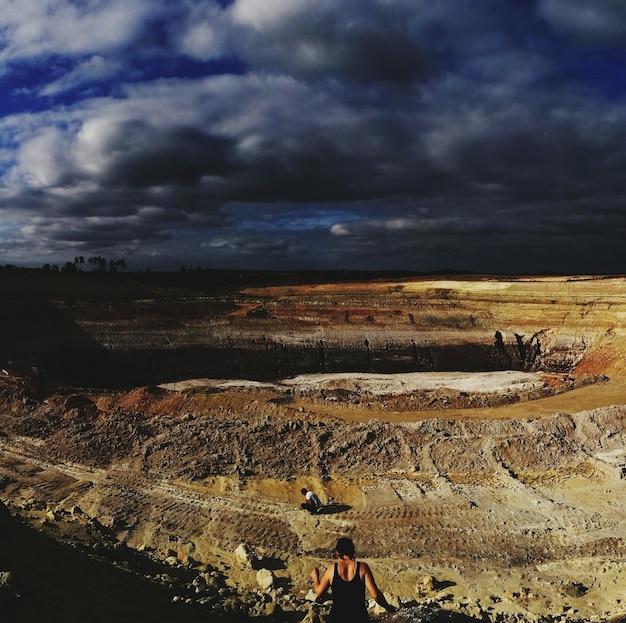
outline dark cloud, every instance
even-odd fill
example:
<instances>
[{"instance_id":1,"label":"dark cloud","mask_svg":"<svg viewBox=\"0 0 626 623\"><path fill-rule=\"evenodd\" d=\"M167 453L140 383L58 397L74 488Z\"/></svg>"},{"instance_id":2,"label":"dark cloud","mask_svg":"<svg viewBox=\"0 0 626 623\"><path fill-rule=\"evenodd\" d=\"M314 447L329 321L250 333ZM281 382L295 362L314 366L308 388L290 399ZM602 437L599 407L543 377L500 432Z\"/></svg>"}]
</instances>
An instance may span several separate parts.
<instances>
[{"instance_id":1,"label":"dark cloud","mask_svg":"<svg viewBox=\"0 0 626 623\"><path fill-rule=\"evenodd\" d=\"M382 1L235 0L231 2L146 0L133 3L111 0L77 7L68 0L45 0L45 12L11 2L12 12L0 18L4 34L0 57L8 109L0 119L0 261L37 264L63 260L63 251L132 258L139 268L193 265L249 267L459 269L490 271L567 271L568 261L574 272L626 270L618 233L623 231L626 151L623 66L614 61L624 52L626 12L615 0L459 3L412 0ZM580 64L588 49L593 53L593 76ZM53 58L56 71L35 70L35 58L40 68Z\"/></svg>"},{"instance_id":2,"label":"dark cloud","mask_svg":"<svg viewBox=\"0 0 626 623\"><path fill-rule=\"evenodd\" d=\"M374 4L367 8L362 7L344 12L340 6L324 4L320 11L313 7L288 15L284 21L257 25L251 24L245 33L249 38L248 43L241 51L249 66L274 72L279 71L305 78L317 78L329 76L360 81L390 82L407 83L428 78L438 72L437 59L411 30L414 13L401 9L384 10Z\"/></svg>"},{"instance_id":3,"label":"dark cloud","mask_svg":"<svg viewBox=\"0 0 626 623\"><path fill-rule=\"evenodd\" d=\"M176 185L188 186L199 183L203 176L228 174L234 168L233 155L233 141L224 137L212 136L198 128L188 127L176 127L163 130L143 121L135 120L120 125L108 142L108 148L117 155L103 176L105 185L129 187L146 187Z\"/></svg>"}]
</instances>

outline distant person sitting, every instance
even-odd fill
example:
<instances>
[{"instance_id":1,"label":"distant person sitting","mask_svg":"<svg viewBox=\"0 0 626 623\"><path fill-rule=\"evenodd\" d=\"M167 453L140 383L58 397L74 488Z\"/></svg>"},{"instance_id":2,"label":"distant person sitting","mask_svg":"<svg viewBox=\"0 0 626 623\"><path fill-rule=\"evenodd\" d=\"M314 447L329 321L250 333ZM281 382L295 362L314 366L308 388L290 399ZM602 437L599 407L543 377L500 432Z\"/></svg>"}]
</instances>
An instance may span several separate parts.
<instances>
[{"instance_id":1,"label":"distant person sitting","mask_svg":"<svg viewBox=\"0 0 626 623\"><path fill-rule=\"evenodd\" d=\"M312 514L317 514L320 509L322 508L322 504L318 496L312 491L302 487L301 493L305 496L305 502L301 504L301 508L302 508L308 511Z\"/></svg>"}]
</instances>

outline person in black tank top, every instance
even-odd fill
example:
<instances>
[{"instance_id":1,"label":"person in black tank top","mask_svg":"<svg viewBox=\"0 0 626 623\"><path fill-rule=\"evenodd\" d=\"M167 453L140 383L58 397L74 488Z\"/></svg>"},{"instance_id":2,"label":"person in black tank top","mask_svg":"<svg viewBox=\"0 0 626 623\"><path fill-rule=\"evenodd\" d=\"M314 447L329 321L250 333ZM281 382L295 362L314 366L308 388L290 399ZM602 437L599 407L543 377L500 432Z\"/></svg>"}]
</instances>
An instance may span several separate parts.
<instances>
[{"instance_id":1,"label":"person in black tank top","mask_svg":"<svg viewBox=\"0 0 626 623\"><path fill-rule=\"evenodd\" d=\"M333 622L348 621L360 622L368 621L368 617L365 600L365 583L360 576L360 569L361 563L357 562L355 576L350 580L346 580L342 579L338 572L336 562L334 566L333 577L331 583L331 587L333 599L333 604L329 620Z\"/></svg>"},{"instance_id":2,"label":"person in black tank top","mask_svg":"<svg viewBox=\"0 0 626 623\"><path fill-rule=\"evenodd\" d=\"M354 543L349 539L344 537L338 540L335 552L338 562L329 566L320 580L319 571L315 566L311 573L315 592L317 596L323 595L330 586L332 591L333 601L329 621L336 623L348 621L356 623L364 622L369 620L365 600L365 589L369 591L375 601L389 612L394 612L395 608L389 604L383 594L379 591L369 566L363 562L356 562Z\"/></svg>"}]
</instances>

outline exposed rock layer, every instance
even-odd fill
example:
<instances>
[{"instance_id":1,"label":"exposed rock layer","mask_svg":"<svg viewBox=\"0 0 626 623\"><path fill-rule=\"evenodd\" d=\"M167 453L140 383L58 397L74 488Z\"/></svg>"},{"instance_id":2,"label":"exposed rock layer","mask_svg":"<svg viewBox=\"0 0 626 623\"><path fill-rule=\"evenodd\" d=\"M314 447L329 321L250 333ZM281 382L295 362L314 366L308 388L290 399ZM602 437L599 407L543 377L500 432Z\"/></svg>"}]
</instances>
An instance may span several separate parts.
<instances>
[{"instance_id":1,"label":"exposed rock layer","mask_svg":"<svg viewBox=\"0 0 626 623\"><path fill-rule=\"evenodd\" d=\"M196 318L128 313L107 328L106 318L87 317L86 304L60 305L69 354L88 353L87 342L112 355L150 351L165 336L176 346L220 349L225 358L234 341L251 352L272 350L279 343L314 352L320 343L381 353L395 363L398 343L418 339L440 347L482 344L505 354L530 374L507 387L441 386L404 391L414 380L405 375L389 376L374 389L372 376L337 377L325 354L315 361L322 378L281 379L275 366L271 383L201 381L118 390L58 389L9 372L0 377L1 500L45 531L84 544L108 538L174 568L211 576L216 588L196 592L190 579L184 598L214 614L235 606L257 616L272 611L273 620L306 615L309 567L326 564L337 536L353 536L360 557L367 557L388 597L403 608L403 620L419 620L414 608L429 601L478 621L601 621L620 615L626 580L626 547L622 531L626 515L626 398L623 391L623 280L538 279L502 281L417 282L250 291L226 302L207 320L196 306ZM301 486L313 486L327 505L324 513L311 517L299 508ZM272 571L281 590L241 597L245 591L259 591L257 573L262 567ZM30 354L41 364L63 340L50 330L47 342ZM40 372L41 377L70 374L69 367ZM249 555L246 561L236 554L243 542Z\"/></svg>"},{"instance_id":2,"label":"exposed rock layer","mask_svg":"<svg viewBox=\"0 0 626 623\"><path fill-rule=\"evenodd\" d=\"M578 367L590 350L620 339L626 308L623 279L573 278L492 280L475 278L467 280L415 280L395 283L335 284L306 287L251 289L232 296L129 300L51 300L36 313L18 306L4 310L13 320L26 314L34 325L32 333L9 346L8 358L30 357L34 364L54 372L67 384L87 386L131 386L196 377L272 380L305 373L344 372L397 373L419 371L480 371L514 369L567 373Z\"/></svg>"}]
</instances>

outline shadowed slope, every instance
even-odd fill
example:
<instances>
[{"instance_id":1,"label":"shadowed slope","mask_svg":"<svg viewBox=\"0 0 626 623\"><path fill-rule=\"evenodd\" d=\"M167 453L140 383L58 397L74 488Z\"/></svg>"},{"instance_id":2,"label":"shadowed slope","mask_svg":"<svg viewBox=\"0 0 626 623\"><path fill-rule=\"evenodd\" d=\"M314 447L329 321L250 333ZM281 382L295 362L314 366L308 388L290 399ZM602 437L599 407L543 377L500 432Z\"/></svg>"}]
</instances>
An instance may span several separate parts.
<instances>
[{"instance_id":1,"label":"shadowed slope","mask_svg":"<svg viewBox=\"0 0 626 623\"><path fill-rule=\"evenodd\" d=\"M183 620L188 621L222 621L205 609L189 607L182 603L172 603L172 594L166 588L153 584L137 574L88 554L86 550L80 550L57 542L13 518L6 507L0 502L0 571L11 571L11 578L5 586L0 586L0 620L15 623L65 623L69 621L88 621L92 623L154 622Z\"/></svg>"}]
</instances>

